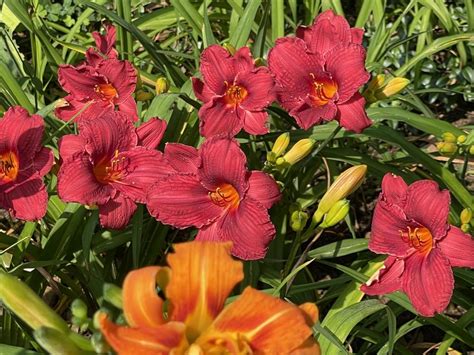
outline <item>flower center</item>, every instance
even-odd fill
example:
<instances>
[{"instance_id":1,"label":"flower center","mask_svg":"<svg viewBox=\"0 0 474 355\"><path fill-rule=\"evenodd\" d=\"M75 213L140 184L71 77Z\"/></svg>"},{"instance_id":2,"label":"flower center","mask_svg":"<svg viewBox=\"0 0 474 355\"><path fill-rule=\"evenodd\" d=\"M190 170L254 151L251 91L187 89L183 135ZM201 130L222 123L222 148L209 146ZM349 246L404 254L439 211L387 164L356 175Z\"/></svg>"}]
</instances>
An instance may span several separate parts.
<instances>
[{"instance_id":1,"label":"flower center","mask_svg":"<svg viewBox=\"0 0 474 355\"><path fill-rule=\"evenodd\" d=\"M0 154L0 181L6 182L10 182L16 180L19 170L19 164L17 156L12 152L7 152Z\"/></svg>"},{"instance_id":2,"label":"flower center","mask_svg":"<svg viewBox=\"0 0 474 355\"><path fill-rule=\"evenodd\" d=\"M227 89L225 93L224 100L227 105L235 106L241 103L248 96L248 92L247 91L244 87L236 85L232 85L227 87Z\"/></svg>"},{"instance_id":3,"label":"flower center","mask_svg":"<svg viewBox=\"0 0 474 355\"><path fill-rule=\"evenodd\" d=\"M428 254L433 247L433 238L430 232L427 228L423 227L417 227L413 229L409 226L407 228L408 231L404 231L400 230L400 234L403 241L407 242L410 246L414 248L419 252L423 254Z\"/></svg>"},{"instance_id":4,"label":"flower center","mask_svg":"<svg viewBox=\"0 0 474 355\"><path fill-rule=\"evenodd\" d=\"M113 158L109 162L105 159L95 166L94 165L93 171L95 176L98 181L104 184L107 184L111 182L116 182L120 181L123 176L126 165L126 157L119 157L119 152L116 150Z\"/></svg>"},{"instance_id":5,"label":"flower center","mask_svg":"<svg viewBox=\"0 0 474 355\"><path fill-rule=\"evenodd\" d=\"M310 96L314 105L317 106L324 106L334 97L337 92L338 87L335 81L329 78L316 78L314 74L310 73L312 80L312 86Z\"/></svg>"},{"instance_id":6,"label":"flower center","mask_svg":"<svg viewBox=\"0 0 474 355\"><path fill-rule=\"evenodd\" d=\"M209 196L213 203L221 207L235 209L239 206L240 198L238 191L231 185L226 183L220 185L215 191L209 192Z\"/></svg>"},{"instance_id":7,"label":"flower center","mask_svg":"<svg viewBox=\"0 0 474 355\"><path fill-rule=\"evenodd\" d=\"M238 333L234 334L222 333L220 334L211 334L198 339L188 350L188 355L197 354L224 354L247 355L254 354L246 338Z\"/></svg>"},{"instance_id":8,"label":"flower center","mask_svg":"<svg viewBox=\"0 0 474 355\"><path fill-rule=\"evenodd\" d=\"M108 84L101 84L95 85L94 89L96 93L100 96L102 100L107 101L112 101L117 98L118 98L118 94L116 89L115 88L112 84L106 83Z\"/></svg>"}]
</instances>

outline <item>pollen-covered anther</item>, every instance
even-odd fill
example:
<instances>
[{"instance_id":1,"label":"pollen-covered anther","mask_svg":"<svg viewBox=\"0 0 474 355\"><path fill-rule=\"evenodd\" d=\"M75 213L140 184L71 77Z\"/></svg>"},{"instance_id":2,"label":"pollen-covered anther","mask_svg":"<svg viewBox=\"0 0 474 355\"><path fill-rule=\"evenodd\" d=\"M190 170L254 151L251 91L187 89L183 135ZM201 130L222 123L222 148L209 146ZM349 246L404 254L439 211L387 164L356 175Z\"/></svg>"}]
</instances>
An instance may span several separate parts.
<instances>
[{"instance_id":1,"label":"pollen-covered anther","mask_svg":"<svg viewBox=\"0 0 474 355\"><path fill-rule=\"evenodd\" d=\"M99 84L95 85L94 90L101 98L102 100L107 101L113 101L113 100L118 98L118 93L116 89L112 84L108 83L104 84Z\"/></svg>"},{"instance_id":2,"label":"pollen-covered anther","mask_svg":"<svg viewBox=\"0 0 474 355\"><path fill-rule=\"evenodd\" d=\"M311 100L315 106L324 106L334 97L337 92L338 88L336 82L329 78L320 78L316 77L313 73L309 73L312 79L312 89L310 95Z\"/></svg>"},{"instance_id":3,"label":"pollen-covered anther","mask_svg":"<svg viewBox=\"0 0 474 355\"><path fill-rule=\"evenodd\" d=\"M213 203L221 207L228 208L237 208L240 202L240 197L237 191L232 185L228 184L223 184L217 187L215 191L209 192L209 196Z\"/></svg>"},{"instance_id":4,"label":"pollen-covered anther","mask_svg":"<svg viewBox=\"0 0 474 355\"><path fill-rule=\"evenodd\" d=\"M230 87L226 81L226 84L228 87L225 93L225 95L224 99L226 103L226 104L234 106L240 104L248 96L248 92L244 87L237 85L230 85Z\"/></svg>"},{"instance_id":5,"label":"pollen-covered anther","mask_svg":"<svg viewBox=\"0 0 474 355\"><path fill-rule=\"evenodd\" d=\"M429 253L433 247L433 238L430 231L424 227L416 227L412 229L410 226L407 226L408 232L400 230L400 234L403 241L407 242L412 247L424 254Z\"/></svg>"},{"instance_id":6,"label":"pollen-covered anther","mask_svg":"<svg viewBox=\"0 0 474 355\"><path fill-rule=\"evenodd\" d=\"M19 168L18 159L13 152L7 152L0 155L0 179L6 182L15 181L18 174Z\"/></svg>"}]
</instances>

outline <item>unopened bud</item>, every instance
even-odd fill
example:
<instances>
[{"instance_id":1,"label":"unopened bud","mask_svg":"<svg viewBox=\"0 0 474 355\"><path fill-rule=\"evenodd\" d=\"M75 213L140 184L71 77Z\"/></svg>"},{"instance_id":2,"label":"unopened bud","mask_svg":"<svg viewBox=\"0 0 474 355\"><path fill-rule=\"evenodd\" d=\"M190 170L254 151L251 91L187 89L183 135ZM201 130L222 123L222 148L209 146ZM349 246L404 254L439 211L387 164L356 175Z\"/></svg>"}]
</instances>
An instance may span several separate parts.
<instances>
[{"instance_id":1,"label":"unopened bud","mask_svg":"<svg viewBox=\"0 0 474 355\"><path fill-rule=\"evenodd\" d=\"M449 132L445 132L442 134L442 138L444 142L451 143L455 143L457 140L456 136L453 133Z\"/></svg>"},{"instance_id":2,"label":"unopened bud","mask_svg":"<svg viewBox=\"0 0 474 355\"><path fill-rule=\"evenodd\" d=\"M455 143L443 142L438 142L437 145L437 147L440 153L444 155L450 155L454 154L457 150L458 148L456 144Z\"/></svg>"},{"instance_id":3,"label":"unopened bud","mask_svg":"<svg viewBox=\"0 0 474 355\"><path fill-rule=\"evenodd\" d=\"M323 221L319 227L322 228L327 228L335 225L345 218L349 212L350 206L348 201L344 199L337 202L333 205L327 213Z\"/></svg>"},{"instance_id":4,"label":"unopened bud","mask_svg":"<svg viewBox=\"0 0 474 355\"><path fill-rule=\"evenodd\" d=\"M367 89L371 91L374 91L382 88L385 82L385 75L383 74L377 74L369 83Z\"/></svg>"},{"instance_id":5,"label":"unopened bud","mask_svg":"<svg viewBox=\"0 0 474 355\"><path fill-rule=\"evenodd\" d=\"M79 319L83 320L87 318L87 305L80 299L75 299L71 304L71 311L74 317L76 317Z\"/></svg>"},{"instance_id":6,"label":"unopened bud","mask_svg":"<svg viewBox=\"0 0 474 355\"><path fill-rule=\"evenodd\" d=\"M356 190L363 182L367 169L367 165L356 165L346 170L340 174L329 188L322 198L319 204L316 212L314 216L315 222L319 223L324 215L330 210L335 203L345 198Z\"/></svg>"},{"instance_id":7,"label":"unopened bud","mask_svg":"<svg viewBox=\"0 0 474 355\"><path fill-rule=\"evenodd\" d=\"M473 145L469 147L469 153L470 155L474 155L474 145Z\"/></svg>"},{"instance_id":8,"label":"unopened bud","mask_svg":"<svg viewBox=\"0 0 474 355\"><path fill-rule=\"evenodd\" d=\"M148 101L154 98L154 94L147 92L143 90L139 89L136 93L136 100L139 101Z\"/></svg>"},{"instance_id":9,"label":"unopened bud","mask_svg":"<svg viewBox=\"0 0 474 355\"><path fill-rule=\"evenodd\" d=\"M291 216L290 221L290 227L291 227L293 231L298 232L302 231L306 225L307 222L309 217L307 213L300 211L294 211Z\"/></svg>"},{"instance_id":10,"label":"unopened bud","mask_svg":"<svg viewBox=\"0 0 474 355\"><path fill-rule=\"evenodd\" d=\"M64 320L57 314L31 289L24 283L15 277L4 272L0 272L0 300L5 306L34 330L45 327L54 329L63 334L68 334L69 330L68 326Z\"/></svg>"},{"instance_id":11,"label":"unopened bud","mask_svg":"<svg viewBox=\"0 0 474 355\"><path fill-rule=\"evenodd\" d=\"M236 48L229 43L224 43L223 46L231 55L234 55L236 52Z\"/></svg>"},{"instance_id":12,"label":"unopened bud","mask_svg":"<svg viewBox=\"0 0 474 355\"><path fill-rule=\"evenodd\" d=\"M100 333L94 333L91 337L91 343L94 349L97 354L106 354L110 352L111 350L110 346L107 344L102 334Z\"/></svg>"},{"instance_id":13,"label":"unopened bud","mask_svg":"<svg viewBox=\"0 0 474 355\"><path fill-rule=\"evenodd\" d=\"M282 161L283 162L290 165L293 165L300 161L308 155L312 150L314 146L315 141L311 139L303 139L299 141L283 156ZM277 161L277 165L279 165L278 162L280 158Z\"/></svg>"},{"instance_id":14,"label":"unopened bud","mask_svg":"<svg viewBox=\"0 0 474 355\"><path fill-rule=\"evenodd\" d=\"M39 327L41 328L35 329L33 334L36 341L50 354L55 354L76 355L84 354L84 351L78 347L66 336L61 332L56 329L44 327Z\"/></svg>"},{"instance_id":15,"label":"unopened bud","mask_svg":"<svg viewBox=\"0 0 474 355\"><path fill-rule=\"evenodd\" d=\"M408 79L400 77L396 77L390 80L389 80L387 84L385 85L381 91L377 91L375 94L377 98L381 99L385 99L396 94L397 94L403 90L410 82Z\"/></svg>"},{"instance_id":16,"label":"unopened bud","mask_svg":"<svg viewBox=\"0 0 474 355\"><path fill-rule=\"evenodd\" d=\"M103 287L103 295L105 300L117 308L121 309L123 308L122 289L119 287L113 284L107 283L105 283Z\"/></svg>"},{"instance_id":17,"label":"unopened bud","mask_svg":"<svg viewBox=\"0 0 474 355\"><path fill-rule=\"evenodd\" d=\"M290 140L290 133L286 132L282 134L276 139L271 151L272 152L274 153L277 158L281 156L286 150L289 144Z\"/></svg>"},{"instance_id":18,"label":"unopened bud","mask_svg":"<svg viewBox=\"0 0 474 355\"><path fill-rule=\"evenodd\" d=\"M169 88L169 81L164 77L159 77L157 78L155 86L157 96L158 95L168 92Z\"/></svg>"},{"instance_id":19,"label":"unopened bud","mask_svg":"<svg viewBox=\"0 0 474 355\"><path fill-rule=\"evenodd\" d=\"M462 224L460 229L465 233L468 233L469 232L471 228L470 224L465 223L467 224Z\"/></svg>"},{"instance_id":20,"label":"unopened bud","mask_svg":"<svg viewBox=\"0 0 474 355\"><path fill-rule=\"evenodd\" d=\"M460 135L459 137L458 135L457 142L458 144L462 144L467 141L465 140L467 139L466 135Z\"/></svg>"},{"instance_id":21,"label":"unopened bud","mask_svg":"<svg viewBox=\"0 0 474 355\"><path fill-rule=\"evenodd\" d=\"M473 215L472 211L470 208L466 208L464 209L463 209L460 215L460 219L462 224L466 224L470 223L471 220Z\"/></svg>"}]
</instances>

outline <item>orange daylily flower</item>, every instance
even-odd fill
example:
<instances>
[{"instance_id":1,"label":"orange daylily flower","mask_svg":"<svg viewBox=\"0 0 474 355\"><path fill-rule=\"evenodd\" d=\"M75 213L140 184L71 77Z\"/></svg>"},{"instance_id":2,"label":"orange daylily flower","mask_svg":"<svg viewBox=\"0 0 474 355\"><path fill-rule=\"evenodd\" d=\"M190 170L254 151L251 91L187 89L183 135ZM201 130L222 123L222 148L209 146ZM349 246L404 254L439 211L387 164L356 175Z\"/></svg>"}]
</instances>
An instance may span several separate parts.
<instances>
[{"instance_id":1,"label":"orange daylily flower","mask_svg":"<svg viewBox=\"0 0 474 355\"><path fill-rule=\"evenodd\" d=\"M103 312L99 316L101 330L108 342L117 353L125 355L187 354L191 355L208 354L233 354L237 355L258 354L320 354L319 346L312 336L312 326L318 317L318 309L314 304L306 303L298 307L251 288L247 287L239 298L224 309L225 301L236 284L243 279L242 262L231 259L230 252L232 243L194 242L175 244L175 253L168 256L169 267L146 267L130 272L125 279L123 286L124 315L129 327L115 325ZM167 295L162 299L161 294Z\"/></svg>"}]
</instances>

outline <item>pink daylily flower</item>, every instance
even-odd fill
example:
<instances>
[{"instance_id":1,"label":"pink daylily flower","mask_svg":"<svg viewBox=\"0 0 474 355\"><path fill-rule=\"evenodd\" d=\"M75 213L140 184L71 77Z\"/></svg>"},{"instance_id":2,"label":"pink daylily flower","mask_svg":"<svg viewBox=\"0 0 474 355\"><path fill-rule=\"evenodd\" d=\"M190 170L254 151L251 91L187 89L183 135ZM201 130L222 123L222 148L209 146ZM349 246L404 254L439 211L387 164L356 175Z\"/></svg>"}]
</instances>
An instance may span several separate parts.
<instances>
[{"instance_id":1,"label":"pink daylily flower","mask_svg":"<svg viewBox=\"0 0 474 355\"><path fill-rule=\"evenodd\" d=\"M193 77L193 87L196 97L205 103L199 111L200 125L200 134L207 138L214 135L223 134L234 136L242 129L249 133L258 135L268 133L267 121L268 115L265 109L275 100L274 85L274 79L266 67L256 67L248 47L242 47L233 56L224 48L217 45L212 45L203 51L201 58L200 70L204 81Z\"/></svg>"},{"instance_id":2,"label":"pink daylily flower","mask_svg":"<svg viewBox=\"0 0 474 355\"><path fill-rule=\"evenodd\" d=\"M106 26L106 30L104 35L102 35L98 32L93 32L92 35L94 37L96 44L96 48L89 47L86 53L86 57L88 65L96 66L105 58L117 59L118 53L115 48L116 34L116 28L110 24Z\"/></svg>"},{"instance_id":3,"label":"pink daylily flower","mask_svg":"<svg viewBox=\"0 0 474 355\"><path fill-rule=\"evenodd\" d=\"M148 209L153 216L162 222L178 228L187 228L193 226L199 229L196 240L233 241L232 255L246 260L259 259L265 256L268 246L275 234L275 229L269 217L268 210L280 197L280 191L272 177L260 171L248 171L246 165L246 157L235 140L228 137L216 136L206 141L199 149L180 144L167 144L165 148L165 156L176 172L157 182L149 189L147 200Z\"/></svg>"},{"instance_id":4,"label":"pink daylily flower","mask_svg":"<svg viewBox=\"0 0 474 355\"><path fill-rule=\"evenodd\" d=\"M80 127L79 135L67 135L61 138L59 145L60 153L63 163L58 174L58 194L65 202L76 202L89 205L98 205L101 225L113 229L120 229L126 226L136 209L136 203L144 203L148 187L158 179L173 171L166 163L161 152L155 150L163 135L166 125L164 121L157 119L152 119L136 129L128 116L120 112L108 112L92 121L83 122Z\"/></svg>"},{"instance_id":5,"label":"pink daylily flower","mask_svg":"<svg viewBox=\"0 0 474 355\"><path fill-rule=\"evenodd\" d=\"M451 267L465 267L474 268L474 240L458 228L447 223L450 204L450 195L448 190L440 190L436 182L428 180L420 180L408 186L401 177L386 174L382 182L382 190L374 212L369 249L377 254L388 254L383 267L369 282L361 287L362 291L370 295L376 295L389 293L400 290L406 293L418 313L423 316L430 317L442 312L449 303L453 292L454 282Z\"/></svg>"},{"instance_id":6,"label":"pink daylily flower","mask_svg":"<svg viewBox=\"0 0 474 355\"><path fill-rule=\"evenodd\" d=\"M274 48L270 50L268 60L270 71L274 74L277 84L277 100L295 119L301 128L306 129L325 121L337 120L341 126L348 130L359 133L372 124L365 111L365 99L357 91L371 78L365 67L365 50L361 43L363 33L361 29L351 29L345 19L341 16L336 16L330 9L317 17L313 25L307 28L301 27L297 33L297 37L287 37L278 39Z\"/></svg>"},{"instance_id":7,"label":"pink daylily flower","mask_svg":"<svg viewBox=\"0 0 474 355\"><path fill-rule=\"evenodd\" d=\"M24 220L33 221L43 218L47 208L48 194L42 179L50 170L54 162L54 158L51 150L42 146L41 142L43 137L44 125L43 118L38 115L30 116L26 110L19 106L9 108L0 122L0 207L8 210L12 216Z\"/></svg>"}]
</instances>

